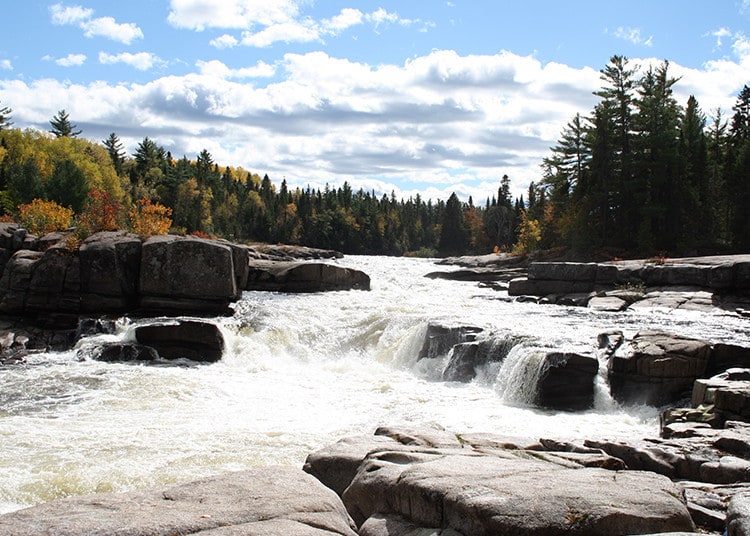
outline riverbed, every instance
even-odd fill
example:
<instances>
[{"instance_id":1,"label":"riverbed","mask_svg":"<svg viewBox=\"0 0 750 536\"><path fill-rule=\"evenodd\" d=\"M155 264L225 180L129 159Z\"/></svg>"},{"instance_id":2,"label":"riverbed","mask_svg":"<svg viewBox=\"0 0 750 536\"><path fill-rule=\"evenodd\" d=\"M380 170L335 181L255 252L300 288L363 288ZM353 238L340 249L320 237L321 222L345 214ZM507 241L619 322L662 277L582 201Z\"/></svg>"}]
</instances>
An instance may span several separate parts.
<instances>
[{"instance_id":1,"label":"riverbed","mask_svg":"<svg viewBox=\"0 0 750 536\"><path fill-rule=\"evenodd\" d=\"M87 348L98 341L132 339L133 320L119 318L117 333L83 340L74 351L31 355L26 364L0 368L0 513L73 494L131 490L261 465L290 464L300 467L308 453L347 435L371 434L378 425L436 423L456 432L474 431L528 437L613 439L657 435L659 409L645 406L621 407L609 397L604 377L598 381L595 408L581 413L539 411L516 395L524 379L503 364L485 368L471 384L440 381L447 356L418 360L429 323L475 326L494 333L530 337L538 346L593 351L598 333L618 328L631 335L641 329L658 329L718 342L750 343L746 319L719 311L713 314L684 311L593 312L588 309L514 302L505 293L473 283L424 278L438 268L429 260L380 257L348 257L334 262L369 273L373 290L290 295L261 292L245 293L233 316L210 319L221 327L227 346L222 361L210 365L186 361L154 363L102 363L87 358Z\"/></svg>"}]
</instances>

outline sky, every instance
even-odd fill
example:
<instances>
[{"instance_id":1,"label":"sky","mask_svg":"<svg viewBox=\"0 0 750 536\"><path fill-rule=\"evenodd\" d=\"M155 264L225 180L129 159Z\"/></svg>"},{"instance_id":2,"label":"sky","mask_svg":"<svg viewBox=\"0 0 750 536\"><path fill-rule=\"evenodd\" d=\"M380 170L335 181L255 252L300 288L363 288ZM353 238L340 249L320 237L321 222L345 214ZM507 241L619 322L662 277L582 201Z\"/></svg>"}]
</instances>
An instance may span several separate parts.
<instances>
[{"instance_id":1,"label":"sky","mask_svg":"<svg viewBox=\"0 0 750 536\"><path fill-rule=\"evenodd\" d=\"M710 122L719 109L727 118L741 88L750 82L750 0L587 0L510 2L499 0L179 0L78 1L0 0L5 5L0 43L0 106L10 106L15 127L50 130L49 119L64 109L85 138L99 143L114 131L130 155L146 136L179 158L194 159L205 148L220 166L237 166L296 188L349 185L406 199L419 193L423 199L446 199L452 193L482 201L497 191L502 175L510 176L513 195L522 196L531 181L540 181L542 161L575 114L589 115L599 98L592 93L601 87L600 71L616 53L643 69L668 59L670 74L681 79L673 88L681 105L693 94Z\"/></svg>"}]
</instances>

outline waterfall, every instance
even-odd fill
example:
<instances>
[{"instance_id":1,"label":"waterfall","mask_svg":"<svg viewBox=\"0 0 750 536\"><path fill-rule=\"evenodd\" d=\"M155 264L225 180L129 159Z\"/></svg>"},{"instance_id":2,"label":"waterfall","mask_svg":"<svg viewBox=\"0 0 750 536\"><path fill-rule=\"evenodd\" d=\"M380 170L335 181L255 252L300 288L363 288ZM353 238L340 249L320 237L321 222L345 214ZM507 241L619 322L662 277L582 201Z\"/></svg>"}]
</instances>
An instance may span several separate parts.
<instances>
[{"instance_id":1,"label":"waterfall","mask_svg":"<svg viewBox=\"0 0 750 536\"><path fill-rule=\"evenodd\" d=\"M495 388L500 395L504 403L511 405L519 405L524 406L534 404L537 394L538 382L545 369L545 358L546 354L542 349L522 344L518 344L512 348L503 362L498 373Z\"/></svg>"}]
</instances>

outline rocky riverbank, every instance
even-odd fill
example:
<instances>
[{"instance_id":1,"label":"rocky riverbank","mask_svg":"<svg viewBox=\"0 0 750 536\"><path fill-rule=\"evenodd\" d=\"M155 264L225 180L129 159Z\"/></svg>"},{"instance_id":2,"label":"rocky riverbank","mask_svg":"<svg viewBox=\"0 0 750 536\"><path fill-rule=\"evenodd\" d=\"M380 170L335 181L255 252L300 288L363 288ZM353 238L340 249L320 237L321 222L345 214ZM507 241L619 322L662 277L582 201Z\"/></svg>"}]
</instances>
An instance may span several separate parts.
<instances>
[{"instance_id":1,"label":"rocky riverbank","mask_svg":"<svg viewBox=\"0 0 750 536\"><path fill-rule=\"evenodd\" d=\"M0 516L0 535L124 535L223 534L306 536L318 535L405 536L432 534L447 536L518 535L558 535L713 534L746 535L750 529L750 488L748 478L750 439L746 425L736 424L726 432L667 439L648 439L635 443L586 442L574 443L556 440L453 433L435 425L416 427L381 427L372 435L349 437L309 455L303 468L267 467L141 491L72 497ZM679 466L702 467L686 481ZM731 456L724 451L731 444Z\"/></svg>"},{"instance_id":2,"label":"rocky riverbank","mask_svg":"<svg viewBox=\"0 0 750 536\"><path fill-rule=\"evenodd\" d=\"M74 247L70 233L52 233L43 237L32 236L16 224L0 222L0 362L8 363L22 358L26 351L69 349L81 334L79 324L92 316L92 323L104 316L205 316L229 314L242 292L256 290L291 292L313 292L356 289L369 291L370 281L368 274L321 260L342 257L339 252L301 247L264 245L248 246L187 236L162 235L146 239L126 232L104 232L95 234Z\"/></svg>"}]
</instances>

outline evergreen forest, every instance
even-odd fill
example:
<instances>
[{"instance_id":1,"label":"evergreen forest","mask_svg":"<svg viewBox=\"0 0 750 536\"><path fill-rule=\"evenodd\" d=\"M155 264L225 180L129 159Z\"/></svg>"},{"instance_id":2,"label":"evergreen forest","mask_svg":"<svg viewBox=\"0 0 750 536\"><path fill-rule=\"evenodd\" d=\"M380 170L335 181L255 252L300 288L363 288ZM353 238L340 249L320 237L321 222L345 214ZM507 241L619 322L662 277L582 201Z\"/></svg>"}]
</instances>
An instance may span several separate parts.
<instances>
[{"instance_id":1,"label":"evergreen forest","mask_svg":"<svg viewBox=\"0 0 750 536\"><path fill-rule=\"evenodd\" d=\"M18 218L18 208L36 199L50 200L77 213L84 211L93 191L104 193L124 210L146 200L170 208L172 232L221 237L236 241L296 244L360 254L443 256L507 251L524 254L540 249L563 248L583 254L617 256L670 255L750 252L750 88L746 84L726 118L720 109L707 114L693 96L685 104L677 103L672 90L680 81L669 74L669 61L642 70L623 56L613 56L601 72L602 87L595 93L599 100L590 114L573 116L540 166L538 179L531 183L525 196L512 198L508 175L498 178L498 187L484 199L461 201L454 192L445 202L353 189L348 183L335 187L290 189L284 179L278 184L267 176L216 162L206 149L194 159L176 157L146 136L129 156L115 132L98 144L78 137L81 133L64 109L51 118L49 132L13 128L11 107L0 106L0 213L6 219Z\"/></svg>"}]
</instances>

